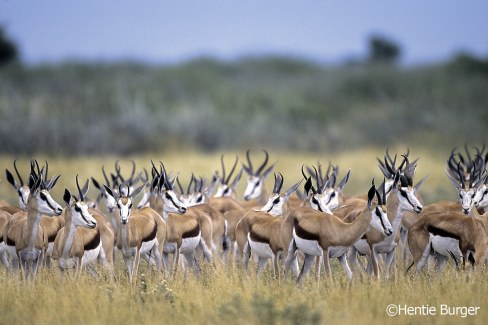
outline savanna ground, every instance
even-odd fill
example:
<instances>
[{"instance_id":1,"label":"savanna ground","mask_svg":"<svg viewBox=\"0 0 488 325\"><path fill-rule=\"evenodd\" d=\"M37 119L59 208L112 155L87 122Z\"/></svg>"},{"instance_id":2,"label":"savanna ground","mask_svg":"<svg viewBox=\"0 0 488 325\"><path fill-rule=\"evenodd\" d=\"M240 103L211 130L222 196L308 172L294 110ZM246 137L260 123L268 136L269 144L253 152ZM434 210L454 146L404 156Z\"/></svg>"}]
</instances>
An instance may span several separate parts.
<instances>
[{"instance_id":1,"label":"savanna ground","mask_svg":"<svg viewBox=\"0 0 488 325\"><path fill-rule=\"evenodd\" d=\"M442 277L430 272L417 277L404 276L404 265L399 261L397 283L356 278L352 285L348 285L344 272L337 261L333 261L333 283L326 282L323 274L319 285L311 275L302 288L297 288L293 282L278 282L268 271L259 282L252 271L249 275L231 267L226 268L217 263L213 266L204 264L200 280L190 276L185 280L181 274L175 279L164 280L153 276L146 266L142 266L137 284L131 287L127 283L120 256L117 262L118 281L114 283L103 278L96 280L85 274L77 284L70 279L60 280L57 270L42 273L33 283L26 283L0 269L0 324L105 324L109 323L178 324L196 323L201 324L229 323L240 324L273 324L378 323L416 323L425 322L433 324L456 323L461 322L471 324L485 323L488 315L485 299L488 272L483 270L476 274L465 272L456 273L451 262ZM383 178L377 167L376 157L383 157L385 148L372 148L330 155L313 153L275 152L270 148L270 163L277 161L275 171L283 173L286 187L301 179L301 164L316 164L318 159L325 167L329 161L340 165L340 179L348 169L352 169L351 178L344 191L350 195L362 193L369 188L372 177L378 185ZM130 172L129 159L135 159L139 171L143 167L149 168L151 159L164 162L168 170L179 172L184 185L189 179L191 171L209 178L215 169L220 169L220 153L204 154L193 152L175 152L129 157L121 160L123 175ZM64 187L75 190L74 175L79 174L82 180L92 176L102 179L101 164L110 170L118 156L91 157L50 157L41 155L36 157L40 162L48 158L50 174L63 174L53 191L53 197L61 204ZM445 163L450 151L411 148L411 159L420 157L416 179L430 175L421 190L426 203L442 199L456 200L457 196L444 173ZM414 307L430 305L436 308L436 316L404 315L388 317L386 310L390 304ZM460 314L453 316L441 315L441 303L450 306L479 306L477 315L464 317ZM0 197L17 204L15 193L2 177ZM14 156L1 156L0 167L12 170ZM27 174L29 157L19 157L18 164L23 175ZM224 152L228 167L237 153L242 160L246 154L242 152ZM405 147L390 148L390 153L404 153ZM258 165L263 153L252 152ZM95 198L96 193L92 186L88 196ZM242 179L239 189L241 194L245 183ZM271 176L268 180L268 189L273 185Z\"/></svg>"}]
</instances>

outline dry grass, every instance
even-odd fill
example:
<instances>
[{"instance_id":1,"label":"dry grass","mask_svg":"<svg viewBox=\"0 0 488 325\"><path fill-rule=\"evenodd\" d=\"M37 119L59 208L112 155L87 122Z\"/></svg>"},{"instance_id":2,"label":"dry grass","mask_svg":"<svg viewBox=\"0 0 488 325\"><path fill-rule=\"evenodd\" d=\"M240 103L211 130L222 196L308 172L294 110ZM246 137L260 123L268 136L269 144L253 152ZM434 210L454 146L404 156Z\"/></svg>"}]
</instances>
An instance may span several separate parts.
<instances>
[{"instance_id":1,"label":"dry grass","mask_svg":"<svg viewBox=\"0 0 488 325\"><path fill-rule=\"evenodd\" d=\"M41 274L34 283L24 283L0 269L0 324L90 324L125 323L162 324L166 323L185 324L189 323L208 324L222 323L245 324L268 324L383 323L394 321L403 324L423 322L439 324L464 322L470 324L484 323L488 316L488 310L483 301L488 287L486 270L473 274L466 272L456 273L451 264L443 275L427 274L416 278L405 277L400 265L397 285L357 278L352 286L348 286L343 270L337 262L333 262L333 284L322 279L319 286L311 276L302 288L298 288L292 283L279 284L267 270L260 282L252 275L243 274L240 270L204 265L202 277L197 281L192 275L185 281L181 276L174 280L165 281L151 276L149 270L143 265L137 286L129 287L126 282L120 257L117 270L119 280L116 284L102 279L97 280L84 275L78 284L69 279L60 280L56 269ZM271 152L270 162L277 161L276 171L281 171L285 176L285 187L301 179L300 169L302 164L315 164L319 159L325 166L329 160L341 166L341 177L350 167L352 172L350 183L345 187L348 194L363 193L374 176L379 184L381 178L374 159L384 154L384 149L370 148L364 150L337 154L332 156L301 153ZM439 199L456 199L455 195L444 174L444 164L449 152L433 153L426 150L412 150L411 157L421 157L417 173L421 177L430 174L422 190L427 202ZM188 179L190 170L207 177L216 169L220 169L219 154L187 153L157 154L134 157L138 166L150 167L150 159L164 161L168 169L181 172L180 176L185 183ZM63 175L54 192L54 198L60 201L65 185L74 190L74 177L77 172L83 179L93 175L101 179L101 164L112 167L116 157L64 158L50 158L50 174L59 173ZM416 306L429 305L437 308L437 316L406 316L388 317L385 311L389 304ZM477 316L440 316L440 303L452 306L481 306ZM5 182L0 185L0 197L16 203L16 197L9 185ZM12 157L0 157L0 167L12 169ZM19 163L24 174L27 170L28 158L20 158ZM126 159L122 162L125 173L129 173L130 163ZM228 165L237 152L226 152ZM402 152L405 148L392 148L391 152Z\"/></svg>"}]
</instances>

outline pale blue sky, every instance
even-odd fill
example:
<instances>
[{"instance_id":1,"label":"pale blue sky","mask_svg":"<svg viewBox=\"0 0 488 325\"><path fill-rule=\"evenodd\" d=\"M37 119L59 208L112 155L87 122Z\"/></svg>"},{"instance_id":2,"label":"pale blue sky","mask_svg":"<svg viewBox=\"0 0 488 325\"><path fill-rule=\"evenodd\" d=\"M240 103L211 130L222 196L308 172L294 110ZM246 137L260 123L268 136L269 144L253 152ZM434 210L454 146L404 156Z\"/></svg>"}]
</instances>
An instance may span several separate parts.
<instances>
[{"instance_id":1,"label":"pale blue sky","mask_svg":"<svg viewBox=\"0 0 488 325\"><path fill-rule=\"evenodd\" d=\"M61 0L0 0L0 24L6 27L8 35L18 43L24 61L29 63L54 62L67 59L100 60L135 59L159 63L177 62L201 55L210 55L220 58L231 59L245 55L272 54L290 54L327 62L337 62L349 57L365 56L368 36L374 33L382 34L398 42L404 50L403 60L407 63L424 63L447 59L463 49L478 55L488 56L488 1L479 0L473 1L426 0L396 1L389 0L367 1L347 1L291 0L269 1L262 0L238 1L183 1Z\"/></svg>"}]
</instances>

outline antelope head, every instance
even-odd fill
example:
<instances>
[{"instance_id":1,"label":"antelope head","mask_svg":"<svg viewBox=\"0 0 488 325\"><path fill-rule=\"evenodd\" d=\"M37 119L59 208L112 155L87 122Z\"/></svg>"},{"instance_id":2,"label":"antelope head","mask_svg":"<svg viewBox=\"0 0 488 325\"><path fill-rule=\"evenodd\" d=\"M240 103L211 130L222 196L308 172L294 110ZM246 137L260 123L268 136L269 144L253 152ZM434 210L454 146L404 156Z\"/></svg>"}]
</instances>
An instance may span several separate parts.
<instances>
[{"instance_id":1,"label":"antelope head","mask_svg":"<svg viewBox=\"0 0 488 325\"><path fill-rule=\"evenodd\" d=\"M394 181L392 185L392 192L396 192L399 202L399 206L401 210L406 211L412 211L418 213L422 212L423 206L418 199L415 194L416 190L413 186L413 181L411 176L407 172L403 175L400 174L400 171L397 171Z\"/></svg>"},{"instance_id":2,"label":"antelope head","mask_svg":"<svg viewBox=\"0 0 488 325\"><path fill-rule=\"evenodd\" d=\"M224 162L224 154L221 157L222 172L222 176L220 179L221 183L217 189L216 193L215 193L214 197L231 197L236 198L236 189L237 185L241 178L242 174L242 168L236 176L232 182L232 184L229 183L234 172L238 162L238 158L237 156L234 164L228 176L226 173Z\"/></svg>"},{"instance_id":3,"label":"antelope head","mask_svg":"<svg viewBox=\"0 0 488 325\"><path fill-rule=\"evenodd\" d=\"M76 177L76 183L78 191L79 198L71 194L68 189L66 189L63 198L69 211L70 210L72 222L75 226L79 226L92 229L96 227L97 223L91 213L89 213L87 204L85 202L86 194L88 191L88 179L85 184L81 189L78 180L78 174Z\"/></svg>"},{"instance_id":4,"label":"antelope head","mask_svg":"<svg viewBox=\"0 0 488 325\"><path fill-rule=\"evenodd\" d=\"M28 206L34 202L35 202L38 212L49 216L60 215L63 211L61 206L52 198L49 192L55 185L59 179L60 175L54 176L49 180L47 180L47 170L48 166L46 161L46 172L45 179L43 179L43 172L44 166L41 171L38 164L36 160L31 161L31 172L29 178L28 184L29 190L29 196L27 204ZM37 172L35 172L34 167L37 166Z\"/></svg>"},{"instance_id":5,"label":"antelope head","mask_svg":"<svg viewBox=\"0 0 488 325\"><path fill-rule=\"evenodd\" d=\"M247 150L246 155L248 164L247 166L243 164L242 166L244 170L248 175L247 181L247 185L244 194L244 199L247 201L257 199L261 194L264 182L273 168L274 168L274 164L269 167L265 170L265 168L268 162L269 156L268 152L264 149L265 157L264 161L257 170L254 170L250 157L250 150Z\"/></svg>"},{"instance_id":6,"label":"antelope head","mask_svg":"<svg viewBox=\"0 0 488 325\"><path fill-rule=\"evenodd\" d=\"M178 197L178 196L173 189L177 176L170 182L163 165L163 171L160 175L158 185L159 193L163 199L164 203L164 209L163 207L164 212L169 213L178 213L183 214L187 211L187 207Z\"/></svg>"},{"instance_id":7,"label":"antelope head","mask_svg":"<svg viewBox=\"0 0 488 325\"><path fill-rule=\"evenodd\" d=\"M340 181L338 186L336 188L336 183L338 175L339 170L339 166L332 166L332 172L330 176L326 172L325 181L322 177L321 172L321 167L319 164L319 174L317 178L317 187L320 189L319 192L322 192L323 200L329 209L332 210L336 208L340 205L339 197L349 179L351 170L350 169L341 181Z\"/></svg>"},{"instance_id":8,"label":"antelope head","mask_svg":"<svg viewBox=\"0 0 488 325\"><path fill-rule=\"evenodd\" d=\"M126 189L123 191L120 184L118 193L114 191L105 185L104 186L107 195L113 198L119 211L120 215L121 222L124 226L127 224L133 204L134 200L146 185L145 183L139 187L132 192L131 192L128 184L125 184ZM126 194L119 194L121 193L128 193Z\"/></svg>"},{"instance_id":9,"label":"antelope head","mask_svg":"<svg viewBox=\"0 0 488 325\"><path fill-rule=\"evenodd\" d=\"M315 171L315 177L317 181L317 190L313 185L311 176L307 177L304 171L304 166L302 166L302 174L306 182L304 188L305 194L309 199L311 208L322 212L331 214L332 213L327 203L329 201L327 196L325 196L323 191L328 185L330 179L322 185L322 181L316 168L314 166L313 168Z\"/></svg>"},{"instance_id":10,"label":"antelope head","mask_svg":"<svg viewBox=\"0 0 488 325\"><path fill-rule=\"evenodd\" d=\"M480 177L475 166L470 175L467 181L461 167L461 162L458 162L458 177L454 178L448 170L446 173L449 179L458 192L461 205L462 205L462 210L464 214L469 214L474 205L475 201L475 197L477 192L477 188L483 183L483 177Z\"/></svg>"},{"instance_id":11,"label":"antelope head","mask_svg":"<svg viewBox=\"0 0 488 325\"><path fill-rule=\"evenodd\" d=\"M488 208L488 185L487 187L488 179L488 174L484 176L483 180L478 187L474 200L474 203L476 207L485 209L485 211L487 206Z\"/></svg>"},{"instance_id":12,"label":"antelope head","mask_svg":"<svg viewBox=\"0 0 488 325\"><path fill-rule=\"evenodd\" d=\"M283 209L291 194L298 188L301 183L301 181L295 184L291 187L284 193L281 193L281 187L282 189L284 179L282 174L275 174L275 182L273 190L273 193L268 200L268 201L259 211L264 211L269 213L275 216L279 216L283 215Z\"/></svg>"},{"instance_id":13,"label":"antelope head","mask_svg":"<svg viewBox=\"0 0 488 325\"><path fill-rule=\"evenodd\" d=\"M385 182L382 183L379 190L376 189L374 183L374 179L373 179L371 188L368 192L368 201L367 205L368 209L371 214L370 226L388 236L392 235L393 229L389 220L387 216L387 212L386 201L387 200ZM377 205L373 207L373 200L376 194L377 200Z\"/></svg>"},{"instance_id":14,"label":"antelope head","mask_svg":"<svg viewBox=\"0 0 488 325\"><path fill-rule=\"evenodd\" d=\"M16 173L19 180L18 184L11 172L7 169L6 170L6 177L9 183L13 186L16 191L18 195L19 201L19 207L24 210L27 209L27 202L30 192L29 186L26 184L25 186L23 180L17 168L16 163L17 160L14 160L14 168Z\"/></svg>"}]
</instances>

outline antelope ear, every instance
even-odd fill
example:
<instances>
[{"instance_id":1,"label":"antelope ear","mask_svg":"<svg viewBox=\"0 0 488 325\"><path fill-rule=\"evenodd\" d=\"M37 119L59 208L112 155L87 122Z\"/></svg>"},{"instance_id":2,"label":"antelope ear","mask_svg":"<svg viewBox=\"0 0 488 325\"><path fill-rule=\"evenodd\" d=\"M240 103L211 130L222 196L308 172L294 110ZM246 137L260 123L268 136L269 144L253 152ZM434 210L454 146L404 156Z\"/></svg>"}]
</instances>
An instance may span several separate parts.
<instances>
[{"instance_id":1,"label":"antelope ear","mask_svg":"<svg viewBox=\"0 0 488 325\"><path fill-rule=\"evenodd\" d=\"M16 190L18 189L18 185L17 185L15 180L13 176L9 170L7 168L6 171L6 176L7 180Z\"/></svg>"},{"instance_id":2,"label":"antelope ear","mask_svg":"<svg viewBox=\"0 0 488 325\"><path fill-rule=\"evenodd\" d=\"M64 191L63 199L67 206L71 205L70 204L71 195L68 189L66 187L65 189L65 193Z\"/></svg>"},{"instance_id":3,"label":"antelope ear","mask_svg":"<svg viewBox=\"0 0 488 325\"><path fill-rule=\"evenodd\" d=\"M338 187L338 192L342 192L343 189L348 181L350 176L351 170L348 170L347 174L346 175L341 181Z\"/></svg>"},{"instance_id":4,"label":"antelope ear","mask_svg":"<svg viewBox=\"0 0 488 325\"><path fill-rule=\"evenodd\" d=\"M97 187L97 189L102 191L102 188L101 188L99 183L98 182L95 178L91 177L92 182L95 187L96 189Z\"/></svg>"},{"instance_id":5,"label":"antelope ear","mask_svg":"<svg viewBox=\"0 0 488 325\"><path fill-rule=\"evenodd\" d=\"M428 177L428 175L424 177L414 186L413 191L415 194L418 191L423 184L424 182Z\"/></svg>"},{"instance_id":6,"label":"antelope ear","mask_svg":"<svg viewBox=\"0 0 488 325\"><path fill-rule=\"evenodd\" d=\"M374 180L373 179L373 183L371 187L368 192L368 208L371 208L372 202L376 193L376 189L374 184Z\"/></svg>"},{"instance_id":7,"label":"antelope ear","mask_svg":"<svg viewBox=\"0 0 488 325\"><path fill-rule=\"evenodd\" d=\"M297 190L303 180L300 180L299 182L295 184L291 187L285 192L285 197L289 197L291 194Z\"/></svg>"},{"instance_id":8,"label":"antelope ear","mask_svg":"<svg viewBox=\"0 0 488 325\"><path fill-rule=\"evenodd\" d=\"M113 189L111 189L104 184L103 187L104 185L105 193L107 194L116 200L117 200L117 197L112 190Z\"/></svg>"},{"instance_id":9,"label":"antelope ear","mask_svg":"<svg viewBox=\"0 0 488 325\"><path fill-rule=\"evenodd\" d=\"M58 176L53 176L46 186L46 188L48 191L52 189L55 186L61 175L56 175Z\"/></svg>"},{"instance_id":10,"label":"antelope ear","mask_svg":"<svg viewBox=\"0 0 488 325\"><path fill-rule=\"evenodd\" d=\"M447 175L449 180L454 187L455 187L458 192L461 190L461 186L458 181L451 176L447 171L446 174Z\"/></svg>"},{"instance_id":11,"label":"antelope ear","mask_svg":"<svg viewBox=\"0 0 488 325\"><path fill-rule=\"evenodd\" d=\"M148 183L145 183L143 184L139 187L132 192L134 193L131 193L131 197L134 198L135 198L140 194L142 190L147 184Z\"/></svg>"},{"instance_id":12,"label":"antelope ear","mask_svg":"<svg viewBox=\"0 0 488 325\"><path fill-rule=\"evenodd\" d=\"M309 193L312 187L312 181L310 176L309 176L304 186L305 195L308 196L309 196Z\"/></svg>"},{"instance_id":13,"label":"antelope ear","mask_svg":"<svg viewBox=\"0 0 488 325\"><path fill-rule=\"evenodd\" d=\"M241 178L242 177L243 169L241 169L239 173L238 173L234 179L232 184L232 188L236 189L237 185Z\"/></svg>"},{"instance_id":14,"label":"antelope ear","mask_svg":"<svg viewBox=\"0 0 488 325\"><path fill-rule=\"evenodd\" d=\"M273 169L275 165L274 163L273 165L272 165L267 169L266 169L262 175L262 177L261 177L263 181L265 180Z\"/></svg>"}]
</instances>

